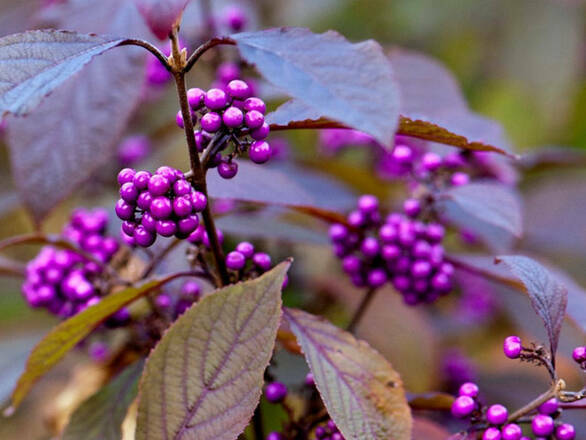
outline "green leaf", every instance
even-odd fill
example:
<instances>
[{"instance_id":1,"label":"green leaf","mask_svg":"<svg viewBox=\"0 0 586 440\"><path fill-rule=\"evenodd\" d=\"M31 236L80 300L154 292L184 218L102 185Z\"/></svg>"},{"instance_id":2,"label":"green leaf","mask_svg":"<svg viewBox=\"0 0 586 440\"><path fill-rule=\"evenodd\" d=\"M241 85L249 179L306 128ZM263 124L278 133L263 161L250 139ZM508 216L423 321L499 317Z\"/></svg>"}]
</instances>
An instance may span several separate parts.
<instances>
[{"instance_id":1,"label":"green leaf","mask_svg":"<svg viewBox=\"0 0 586 440\"><path fill-rule=\"evenodd\" d=\"M263 383L263 374L271 358L281 314L281 290L283 281L290 264L286 261L257 279L227 286L208 296L185 312L170 328L153 351L147 362L140 385L136 440L163 439L234 440L244 429L252 416L261 394Z\"/></svg>"},{"instance_id":2,"label":"green leaf","mask_svg":"<svg viewBox=\"0 0 586 440\"><path fill-rule=\"evenodd\" d=\"M365 342L338 328L321 318L296 309L285 309L284 314L303 351L328 412L346 439L389 440L411 440L412 416L399 375L385 359Z\"/></svg>"},{"instance_id":3,"label":"green leaf","mask_svg":"<svg viewBox=\"0 0 586 440\"><path fill-rule=\"evenodd\" d=\"M130 287L102 298L99 303L86 309L61 323L39 342L33 350L28 358L25 370L21 375L11 397L11 406L5 410L5 415L11 415L19 405L35 383L54 366L73 348L111 315L123 307L159 287L169 281L185 274L180 273L145 282L137 287Z\"/></svg>"},{"instance_id":4,"label":"green leaf","mask_svg":"<svg viewBox=\"0 0 586 440\"><path fill-rule=\"evenodd\" d=\"M532 259L524 256L500 256L496 258L497 264L501 262L510 269L513 274L523 283L528 294L535 312L540 316L544 323L549 339L552 357L556 354L562 324L566 313L568 298L568 292L565 286L546 268L539 263Z\"/></svg>"},{"instance_id":5,"label":"green leaf","mask_svg":"<svg viewBox=\"0 0 586 440\"><path fill-rule=\"evenodd\" d=\"M143 362L139 361L128 367L109 383L81 404L72 415L62 435L62 440L121 440L121 426L126 416L129 406L137 395L139 378L143 368Z\"/></svg>"},{"instance_id":6,"label":"green leaf","mask_svg":"<svg viewBox=\"0 0 586 440\"><path fill-rule=\"evenodd\" d=\"M386 146L391 146L398 122L399 110L399 91L393 76L391 65L378 44L371 40L354 44L349 42L336 32L331 31L321 34L315 34L304 28L281 28L262 31L236 34L231 36L236 42L241 55L246 61L254 65L266 79L316 113L367 133Z\"/></svg>"}]
</instances>

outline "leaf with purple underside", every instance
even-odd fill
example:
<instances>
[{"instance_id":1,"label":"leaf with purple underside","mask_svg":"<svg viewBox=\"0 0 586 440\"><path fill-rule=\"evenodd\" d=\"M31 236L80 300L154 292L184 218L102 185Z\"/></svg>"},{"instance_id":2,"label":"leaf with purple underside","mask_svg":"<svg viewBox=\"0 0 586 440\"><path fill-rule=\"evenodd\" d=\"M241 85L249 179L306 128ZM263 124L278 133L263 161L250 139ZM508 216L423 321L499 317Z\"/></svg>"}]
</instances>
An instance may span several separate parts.
<instances>
[{"instance_id":1,"label":"leaf with purple underside","mask_svg":"<svg viewBox=\"0 0 586 440\"><path fill-rule=\"evenodd\" d=\"M83 34L65 31L39 30L10 35L0 39L0 114L11 113L20 116L25 115L37 106L42 99L69 78L79 71L96 56L122 43L124 39L120 38Z\"/></svg>"},{"instance_id":2,"label":"leaf with purple underside","mask_svg":"<svg viewBox=\"0 0 586 440\"><path fill-rule=\"evenodd\" d=\"M149 280L135 287L129 287L102 298L97 304L87 308L81 312L62 322L54 328L35 346L28 358L25 370L21 375L13 391L11 399L11 407L5 410L5 414L10 414L14 412L36 382L54 366L72 349L110 316L120 309L177 277L173 275Z\"/></svg>"},{"instance_id":3,"label":"leaf with purple underside","mask_svg":"<svg viewBox=\"0 0 586 440\"><path fill-rule=\"evenodd\" d=\"M445 219L468 231L483 233L482 226L486 224L494 228L500 229L516 237L520 237L522 233L522 220L521 205L519 197L510 187L500 184L488 182L480 182L448 188L438 196L438 206ZM455 205L453 210L451 205Z\"/></svg>"},{"instance_id":4,"label":"leaf with purple underside","mask_svg":"<svg viewBox=\"0 0 586 440\"><path fill-rule=\"evenodd\" d=\"M281 315L281 290L283 281L290 264L286 261L258 278L227 286L206 297L186 311L169 329L149 357L140 384L136 439L141 440L157 439L180 440L194 439L203 440L234 440L246 427L259 401L263 384L263 374L271 358Z\"/></svg>"},{"instance_id":5,"label":"leaf with purple underside","mask_svg":"<svg viewBox=\"0 0 586 440\"><path fill-rule=\"evenodd\" d=\"M137 395L139 379L144 366L142 361L139 361L128 367L101 389L81 404L72 415L62 435L62 440L118 440L122 437L121 426L127 414L130 405Z\"/></svg>"},{"instance_id":6,"label":"leaf with purple underside","mask_svg":"<svg viewBox=\"0 0 586 440\"><path fill-rule=\"evenodd\" d=\"M23 118L9 117L7 138L13 175L21 198L38 225L54 207L114 156L118 141L141 97L144 74L144 50L134 47L122 47L96 58L42 101L29 115ZM58 27L101 34L145 36L146 26L131 0L102 0L98 8L93 1L73 0L66 3L53 6L43 11L43 18Z\"/></svg>"},{"instance_id":7,"label":"leaf with purple underside","mask_svg":"<svg viewBox=\"0 0 586 440\"><path fill-rule=\"evenodd\" d=\"M135 0L136 5L143 16L152 32L160 39L166 39L171 31L173 26L180 17L189 0Z\"/></svg>"},{"instance_id":8,"label":"leaf with purple underside","mask_svg":"<svg viewBox=\"0 0 586 440\"><path fill-rule=\"evenodd\" d=\"M284 317L297 338L312 372L319 392L330 415L345 438L353 439L386 440L411 440L412 418L411 413L399 375L385 359L365 342L336 327L324 319L296 309L284 309Z\"/></svg>"},{"instance_id":9,"label":"leaf with purple underside","mask_svg":"<svg viewBox=\"0 0 586 440\"><path fill-rule=\"evenodd\" d=\"M566 287L546 268L539 263L532 259L524 256L500 256L495 259L497 263L503 262L519 280L523 283L528 294L535 312L540 316L544 323L548 335L552 356L555 356L558 344L561 328L566 312L568 297L568 293Z\"/></svg>"},{"instance_id":10,"label":"leaf with purple underside","mask_svg":"<svg viewBox=\"0 0 586 440\"><path fill-rule=\"evenodd\" d=\"M370 134L383 145L391 146L398 122L399 94L390 64L377 43L371 40L354 44L349 42L333 30L322 34L315 34L304 28L281 28L257 32L242 33L233 35L242 57L251 64L270 82L321 115Z\"/></svg>"}]
</instances>

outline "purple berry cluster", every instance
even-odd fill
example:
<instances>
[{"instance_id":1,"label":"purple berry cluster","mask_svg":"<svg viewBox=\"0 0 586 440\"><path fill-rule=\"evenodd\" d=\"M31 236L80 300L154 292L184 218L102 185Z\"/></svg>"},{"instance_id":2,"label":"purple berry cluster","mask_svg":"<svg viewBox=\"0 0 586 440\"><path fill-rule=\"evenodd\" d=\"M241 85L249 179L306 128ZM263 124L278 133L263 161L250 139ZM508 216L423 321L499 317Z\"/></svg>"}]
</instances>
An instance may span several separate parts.
<instances>
[{"instance_id":1,"label":"purple berry cluster","mask_svg":"<svg viewBox=\"0 0 586 440\"><path fill-rule=\"evenodd\" d=\"M23 294L30 306L40 308L45 308L55 315L65 318L72 316L85 308L98 302L101 294L94 284L104 268L95 261L91 261L73 250L65 249L57 249L51 246L44 246L37 256L26 265L26 279L22 287ZM101 263L108 263L120 247L117 240L106 235L106 231L108 220L106 211L101 209L90 211L79 209L74 211L69 222L63 230L63 237L70 240Z\"/></svg>"},{"instance_id":2,"label":"purple berry cluster","mask_svg":"<svg viewBox=\"0 0 586 440\"><path fill-rule=\"evenodd\" d=\"M452 289L453 266L444 260L444 250L442 244L445 229L438 223L424 223L415 219L420 213L420 205L416 199L408 199L404 205L405 215L398 213L391 213L383 222L379 207L378 199L371 195L360 196L357 210L351 212L347 218L348 227L342 224L333 224L330 229L330 237L333 243L335 255L342 260L342 267L357 287L367 286L371 288L377 288L389 282L402 294L405 302L410 305L432 302Z\"/></svg>"},{"instance_id":3,"label":"purple berry cluster","mask_svg":"<svg viewBox=\"0 0 586 440\"><path fill-rule=\"evenodd\" d=\"M237 244L236 248L227 254L225 258L226 267L231 271L236 272L236 279L239 280L254 278L271 269L272 263L270 255L263 252L256 252L253 244L245 241ZM288 285L288 277L286 276L283 283L283 289Z\"/></svg>"},{"instance_id":4,"label":"purple berry cluster","mask_svg":"<svg viewBox=\"0 0 586 440\"><path fill-rule=\"evenodd\" d=\"M121 234L127 244L148 247L155 242L157 234L166 237L188 238L197 230L199 223L197 213L203 211L207 203L205 195L193 189L181 171L167 166L161 166L153 175L147 171L136 171L130 168L122 169L118 175L118 182L120 186L120 197L115 208L117 216L123 221Z\"/></svg>"},{"instance_id":5,"label":"purple berry cluster","mask_svg":"<svg viewBox=\"0 0 586 440\"><path fill-rule=\"evenodd\" d=\"M223 88L215 87L210 89L206 92L198 88L189 89L187 93L189 103L192 113L192 121L200 127L195 132L197 148L201 153L209 146L214 135L225 133L225 137L218 141L219 145L214 146L213 158L210 165L216 167L220 176L227 179L233 178L237 173L238 168L235 157L248 151L249 157L252 161L259 164L267 162L271 158L272 152L271 147L265 140L269 133L270 129L264 118L266 107L264 101L259 98L252 96L252 90L249 84L243 80L233 79ZM184 123L182 113L178 111L176 121L179 127L184 128ZM220 152L227 149L230 144L233 148L231 152L224 155Z\"/></svg>"},{"instance_id":6,"label":"purple berry cluster","mask_svg":"<svg viewBox=\"0 0 586 440\"><path fill-rule=\"evenodd\" d=\"M318 426L315 430L313 439L317 440L344 440L343 435L339 431L335 423L330 418L325 424Z\"/></svg>"},{"instance_id":7,"label":"purple berry cluster","mask_svg":"<svg viewBox=\"0 0 586 440\"><path fill-rule=\"evenodd\" d=\"M155 298L154 303L159 312L169 317L173 320L181 315L194 303L200 299L201 295L201 288L198 282L194 280L188 280L183 283L181 287L178 295L162 292Z\"/></svg>"}]
</instances>

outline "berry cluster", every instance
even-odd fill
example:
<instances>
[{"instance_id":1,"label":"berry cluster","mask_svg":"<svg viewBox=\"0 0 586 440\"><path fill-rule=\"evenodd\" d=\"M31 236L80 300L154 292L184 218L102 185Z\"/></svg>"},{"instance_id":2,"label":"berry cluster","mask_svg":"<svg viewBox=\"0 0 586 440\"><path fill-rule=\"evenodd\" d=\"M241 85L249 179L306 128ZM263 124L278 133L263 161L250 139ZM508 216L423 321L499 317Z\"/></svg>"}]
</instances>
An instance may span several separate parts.
<instances>
[{"instance_id":1,"label":"berry cluster","mask_svg":"<svg viewBox=\"0 0 586 440\"><path fill-rule=\"evenodd\" d=\"M266 105L261 99L253 96L251 88L245 81L233 79L223 88L211 88L206 92L198 88L189 89L187 93L193 123L200 126L195 132L197 148L201 152L213 144L214 151L210 152L212 159L209 165L217 168L220 176L227 179L233 178L236 174L238 169L237 163L232 159L248 150L249 158L254 162L259 164L267 162L271 158L272 150L270 146L264 139L268 136L270 129L268 124L264 120ZM182 112L178 111L176 121L179 127L184 128ZM233 148L231 152L223 156L221 152L227 149L230 144Z\"/></svg>"},{"instance_id":2,"label":"berry cluster","mask_svg":"<svg viewBox=\"0 0 586 440\"><path fill-rule=\"evenodd\" d=\"M91 261L75 251L44 246L37 256L26 265L26 279L22 287L22 291L28 303L33 307L44 307L54 314L64 318L72 316L85 308L98 302L100 293L98 289L94 286L94 282L102 272L103 267L95 261ZM63 237L70 240L101 263L108 263L119 248L119 243L112 237L106 236L106 229L108 220L106 211L102 210L88 211L79 209L73 212L70 221L63 230Z\"/></svg>"},{"instance_id":3,"label":"berry cluster","mask_svg":"<svg viewBox=\"0 0 586 440\"><path fill-rule=\"evenodd\" d=\"M253 244L249 242L240 242L233 251L229 252L225 257L226 267L230 270L236 272L237 278L239 280L254 278L271 269L272 265L271 258L269 254L262 252L256 252ZM282 287L285 288L288 283L288 278L286 275Z\"/></svg>"},{"instance_id":4,"label":"berry cluster","mask_svg":"<svg viewBox=\"0 0 586 440\"><path fill-rule=\"evenodd\" d=\"M474 383L468 382L461 385L458 392L458 397L454 400L451 410L453 416L464 419L469 419L475 425L482 427L483 433L482 440L529 440L529 437L524 437L522 428L516 423L509 422L509 414L506 407L499 404L494 404L485 409L478 399L479 387ZM536 439L547 438L559 440L575 440L575 429L573 425L559 421L562 411L556 398L552 398L541 404L537 409L530 413L530 420L522 420L518 422L530 422L532 432ZM528 354L532 350L522 347L521 340L518 336L510 336L504 339L503 347L504 355L511 359L521 358L524 351Z\"/></svg>"},{"instance_id":5,"label":"berry cluster","mask_svg":"<svg viewBox=\"0 0 586 440\"><path fill-rule=\"evenodd\" d=\"M192 304L200 299L201 293L201 287L195 280L184 281L178 295L174 295L164 292L160 293L155 299L154 303L160 313L167 315L173 320L175 319L185 312Z\"/></svg>"},{"instance_id":6,"label":"berry cluster","mask_svg":"<svg viewBox=\"0 0 586 440\"><path fill-rule=\"evenodd\" d=\"M357 287L365 286L376 288L390 282L403 296L405 302L410 305L432 302L452 289L453 266L444 260L444 250L442 244L444 229L439 223L424 223L415 219L422 209L416 199L408 199L404 205L405 215L398 213L391 213L383 222L379 209L378 199L371 195L360 196L357 210L351 212L347 217L348 227L342 224L333 224L330 229L330 237L333 243L335 255L342 260L342 267Z\"/></svg>"},{"instance_id":7,"label":"berry cluster","mask_svg":"<svg viewBox=\"0 0 586 440\"><path fill-rule=\"evenodd\" d=\"M118 182L120 186L120 197L115 208L117 216L123 221L122 228L122 236L127 244L148 247L155 242L157 234L166 237L188 238L191 234L195 232L199 224L197 213L203 211L207 203L205 195L193 189L181 171L167 166L161 166L154 175L146 171L136 171L130 168L122 169L118 175Z\"/></svg>"},{"instance_id":8,"label":"berry cluster","mask_svg":"<svg viewBox=\"0 0 586 440\"><path fill-rule=\"evenodd\" d=\"M344 440L343 435L339 431L335 423L330 419L324 424L319 426L315 429L314 436L314 440Z\"/></svg>"}]
</instances>

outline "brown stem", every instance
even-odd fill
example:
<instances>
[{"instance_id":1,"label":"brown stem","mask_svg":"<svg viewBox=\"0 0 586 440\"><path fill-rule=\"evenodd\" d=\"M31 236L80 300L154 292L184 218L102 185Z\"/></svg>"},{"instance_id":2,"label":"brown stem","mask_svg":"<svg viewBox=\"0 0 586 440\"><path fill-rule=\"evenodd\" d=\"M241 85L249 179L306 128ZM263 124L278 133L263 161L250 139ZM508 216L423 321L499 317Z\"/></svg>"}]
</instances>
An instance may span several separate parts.
<instances>
[{"instance_id":1,"label":"brown stem","mask_svg":"<svg viewBox=\"0 0 586 440\"><path fill-rule=\"evenodd\" d=\"M509 417L507 423L511 423L529 413L537 408L542 404L548 400L552 398L557 396L560 391L565 386L564 382L561 380L552 385L549 390L548 390L526 405L513 413Z\"/></svg>"},{"instance_id":2,"label":"brown stem","mask_svg":"<svg viewBox=\"0 0 586 440\"><path fill-rule=\"evenodd\" d=\"M218 45L236 45L236 41L229 37L214 37L203 44L196 49L191 55L183 68L183 73L189 72L193 66L205 52L214 47Z\"/></svg>"},{"instance_id":3,"label":"brown stem","mask_svg":"<svg viewBox=\"0 0 586 440\"><path fill-rule=\"evenodd\" d=\"M173 58L174 62L173 73L179 98L184 124L184 129L189 150L190 160L190 166L192 174L192 186L198 191L204 194L208 200L208 202L202 214L211 249L214 256L215 263L221 278L223 286L229 284L229 278L224 259L223 253L218 239L215 224L210 209L210 204L204 170L201 163L195 139L193 123L191 117L191 112L187 97L187 92L185 82L185 70L179 46L176 30L174 30L171 35Z\"/></svg>"},{"instance_id":4,"label":"brown stem","mask_svg":"<svg viewBox=\"0 0 586 440\"><path fill-rule=\"evenodd\" d=\"M377 290L374 288L370 288L366 293L363 298L358 308L354 314L351 320L346 329L348 331L353 333L356 327L359 323L365 312L368 306L374 297Z\"/></svg>"},{"instance_id":5,"label":"brown stem","mask_svg":"<svg viewBox=\"0 0 586 440\"><path fill-rule=\"evenodd\" d=\"M157 266L175 247L182 242L178 239L174 239L173 241L151 260L149 264L145 269L141 277L141 278L145 278L150 275Z\"/></svg>"},{"instance_id":6,"label":"brown stem","mask_svg":"<svg viewBox=\"0 0 586 440\"><path fill-rule=\"evenodd\" d=\"M120 42L120 46L129 45L133 45L142 47L146 49L154 55L169 72L172 72L172 68L168 61L167 57L156 47L150 43L144 40L138 39L127 39L121 43Z\"/></svg>"}]
</instances>

